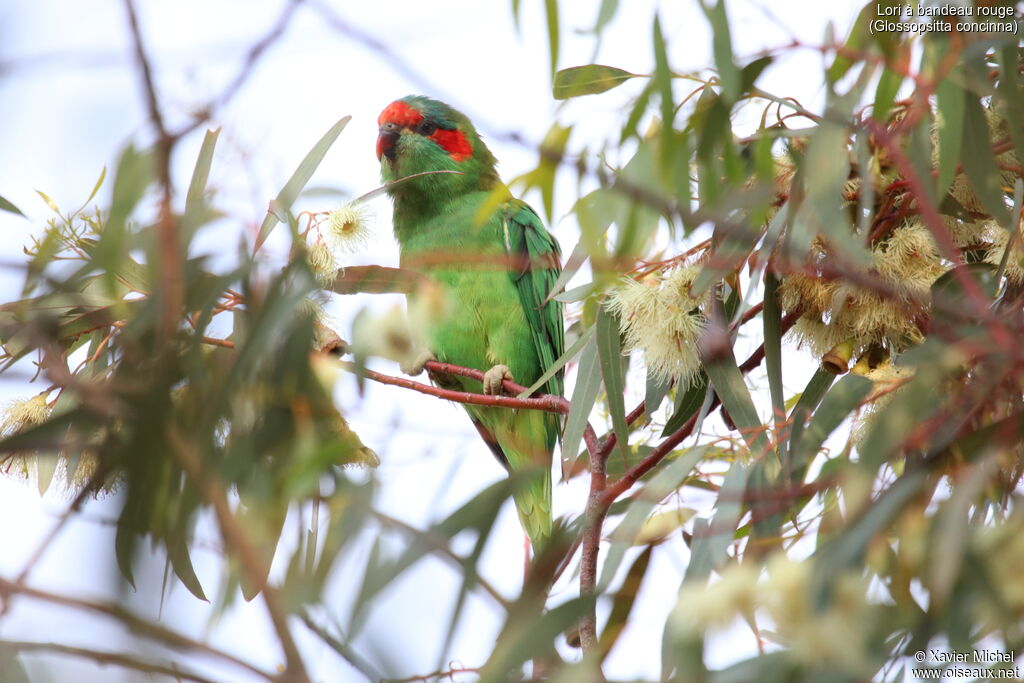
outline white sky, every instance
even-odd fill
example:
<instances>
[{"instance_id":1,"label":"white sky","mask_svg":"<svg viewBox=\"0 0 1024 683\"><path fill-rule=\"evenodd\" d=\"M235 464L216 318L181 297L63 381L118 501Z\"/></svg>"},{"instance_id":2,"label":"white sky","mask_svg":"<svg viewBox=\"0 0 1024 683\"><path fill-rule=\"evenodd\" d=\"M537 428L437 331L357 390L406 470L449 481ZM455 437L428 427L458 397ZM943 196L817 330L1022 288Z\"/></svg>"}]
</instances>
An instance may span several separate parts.
<instances>
[{"instance_id":1,"label":"white sky","mask_svg":"<svg viewBox=\"0 0 1024 683\"><path fill-rule=\"evenodd\" d=\"M578 125L572 144L593 148L622 121L622 104L643 85L638 80L603 96L582 98L561 108L549 96L547 40L540 1L523 1L522 34L512 28L509 1L350 3L328 2L348 22L382 41L422 78L412 83L378 55L330 28L310 9L302 9L232 104L217 119L224 125L211 176L221 204L252 226L260 222L265 206L315 141L343 114L354 117L310 183L360 194L379 184L374 149L377 113L393 99L416 91L439 97L468 113L486 133L517 131L530 141L539 141L554 120ZM49 211L33 190L43 190L65 208L80 205L104 165L111 169L125 141L147 142L143 103L128 48L124 9L118 0L3 1L0 8L0 193L42 225ZM337 396L360 437L382 455L380 508L419 527L443 517L503 474L457 407L371 382L363 399L345 379ZM235 72L245 51L277 20L282 0L147 2L140 2L141 20L156 67L163 100L175 120L216 93ZM442 563L429 560L387 592L358 645L371 660L392 660L394 677L433 671L457 579ZM653 11L658 6L676 71L696 70L712 64L708 27L696 3L629 1L607 34L598 61L645 74L653 69L650 40ZM32 576L33 585L67 594L111 600L118 595L109 521L117 517L114 498L87 505L87 519L66 529ZM733 47L744 62L763 48L785 45L795 35L810 46L822 43L828 20L843 37L860 7L851 0L836 2L733 2ZM662 625L686 564L685 551L659 552L648 580L659 592L642 596L640 621L657 627L628 629L609 663L609 676L657 676ZM0 480L0 576L13 577L67 502L55 491L40 498L28 485ZM21 601L0 622L0 636L140 651L145 645L114 626ZM212 643L273 669L281 659L259 602L234 608L210 631ZM759 85L772 93L797 96L811 110L821 110L821 55L800 49L769 70ZM506 508L485 558L484 575L507 594L515 594L521 579L521 533L511 507ZM499 623L485 600L472 601L452 655L468 667L484 662ZM562 67L591 62L593 43L576 31L591 27L599 1L562 1ZM16 268L31 225L0 212L0 299L16 298L22 275ZM135 676L70 659L30 658L30 672L40 680L127 681ZM198 638L206 632L211 609L177 587L163 605L163 621ZM376 201L377 241L352 262L395 265L398 253L390 234L390 208L386 199ZM141 614L156 617L163 562L157 557L138 570L139 591L128 602ZM359 680L323 646L301 638L313 675L323 681ZM532 168L534 152L489 136L506 180ZM753 652L753 638L737 630L737 640L711 650L709 663L718 666ZM180 144L174 166L179 185L186 182L203 134L200 130ZM397 299L389 297L352 297L338 300L331 310L344 322L362 305L386 307ZM196 570L212 596L220 579L216 554L199 551ZM582 510L583 488L556 487L556 514ZM354 580L340 570L328 604L347 605ZM0 401L31 395L40 389L9 379L0 382ZM235 233L207 235L200 248L213 253L235 249ZM576 242L577 229L568 219L552 227L566 254ZM566 214L575 196L568 177L558 192L556 217ZM207 670L242 682L244 675L214 667ZM331 203L313 199L300 208L327 209ZM358 568L365 558L355 557L341 567ZM397 374L397 367L381 362L379 369ZM209 524L199 533L211 539Z\"/></svg>"}]
</instances>

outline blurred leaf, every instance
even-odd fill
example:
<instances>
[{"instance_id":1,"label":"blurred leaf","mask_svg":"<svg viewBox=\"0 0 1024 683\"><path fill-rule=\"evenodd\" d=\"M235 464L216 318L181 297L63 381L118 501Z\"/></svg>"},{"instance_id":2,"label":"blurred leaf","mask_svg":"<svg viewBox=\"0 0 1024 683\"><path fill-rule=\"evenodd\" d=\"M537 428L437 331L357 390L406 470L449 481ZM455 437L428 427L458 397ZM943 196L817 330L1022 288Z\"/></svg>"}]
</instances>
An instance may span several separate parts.
<instances>
[{"instance_id":1,"label":"blurred leaf","mask_svg":"<svg viewBox=\"0 0 1024 683\"><path fill-rule=\"evenodd\" d=\"M895 98L904 79L903 75L897 73L888 67L884 67L880 76L876 88L872 113L872 117L879 122L884 124L891 109ZM943 84L949 82L946 78L940 81L939 89L941 90Z\"/></svg>"},{"instance_id":2,"label":"blurred leaf","mask_svg":"<svg viewBox=\"0 0 1024 683\"><path fill-rule=\"evenodd\" d=\"M0 210L6 211L12 213L23 216L25 216L21 210L16 207L13 203L1 196L0 197Z\"/></svg>"},{"instance_id":3,"label":"blurred leaf","mask_svg":"<svg viewBox=\"0 0 1024 683\"><path fill-rule=\"evenodd\" d=\"M980 102L973 96L964 99L964 130L961 153L964 170L982 206L988 212L1002 224L1008 224L1008 213L1004 202L999 173L993 152L986 116Z\"/></svg>"},{"instance_id":4,"label":"blurred leaf","mask_svg":"<svg viewBox=\"0 0 1024 683\"><path fill-rule=\"evenodd\" d=\"M903 0L868 0L858 15L842 50L837 50L835 60L826 72L828 83L835 85L857 62L855 56L863 53L869 42L874 41L882 48L883 53L890 54L899 38L898 34L886 34L882 32L872 32L869 25L880 16L890 15L892 9L901 5Z\"/></svg>"},{"instance_id":5,"label":"blurred leaf","mask_svg":"<svg viewBox=\"0 0 1024 683\"><path fill-rule=\"evenodd\" d=\"M597 646L599 654L602 660L606 658L614 646L627 624L649 566L651 556L654 546L647 545L630 567L623 581L622 585L613 598L611 611L603 631L600 635Z\"/></svg>"},{"instance_id":6,"label":"blurred leaf","mask_svg":"<svg viewBox=\"0 0 1024 683\"><path fill-rule=\"evenodd\" d=\"M694 468L708 453L708 449L702 445L684 450L678 457L667 459L655 473L632 498L625 502L625 516L621 523L608 535L611 543L604 561L598 583L598 590L603 591L611 584L629 548L633 547L652 510L668 496L679 489L691 474Z\"/></svg>"},{"instance_id":7,"label":"blurred leaf","mask_svg":"<svg viewBox=\"0 0 1024 683\"><path fill-rule=\"evenodd\" d=\"M730 105L737 102L741 94L741 77L733 58L730 28L724 0L719 0L713 5L706 0L702 0L701 7L711 27L712 35L712 46L715 64L718 71L723 96Z\"/></svg>"},{"instance_id":8,"label":"blurred leaf","mask_svg":"<svg viewBox=\"0 0 1024 683\"><path fill-rule=\"evenodd\" d=\"M151 150L139 151L132 145L127 145L119 159L115 175L109 213L94 252L94 265L105 271L105 279L111 292L115 285L114 276L123 260L127 250L126 245L127 223L129 217L144 194L152 179L153 167L153 159Z\"/></svg>"},{"instance_id":9,"label":"blurred leaf","mask_svg":"<svg viewBox=\"0 0 1024 683\"><path fill-rule=\"evenodd\" d=\"M949 600L969 549L971 520L970 511L999 467L992 451L967 469L966 475L960 474L948 500L944 501L935 516L934 537L930 548L932 561L926 565L926 577L930 599L944 606Z\"/></svg>"},{"instance_id":10,"label":"blurred leaf","mask_svg":"<svg viewBox=\"0 0 1024 683\"><path fill-rule=\"evenodd\" d=\"M572 471L589 416L595 403L601 384L601 371L595 339L588 339L583 348L578 367L577 378L563 435L562 447L563 472Z\"/></svg>"},{"instance_id":11,"label":"blurred leaf","mask_svg":"<svg viewBox=\"0 0 1024 683\"><path fill-rule=\"evenodd\" d=\"M756 59L744 66L740 73L741 89L741 95L751 91L757 80L767 67L773 63L774 59L769 56L764 56Z\"/></svg>"},{"instance_id":12,"label":"blurred leaf","mask_svg":"<svg viewBox=\"0 0 1024 683\"><path fill-rule=\"evenodd\" d=\"M951 183L956 172L961 156L963 140L966 94L955 75L951 73L939 81L937 88L938 112L937 120L938 130L938 147L939 157L937 182L938 196L943 196Z\"/></svg>"},{"instance_id":13,"label":"blurred leaf","mask_svg":"<svg viewBox=\"0 0 1024 683\"><path fill-rule=\"evenodd\" d=\"M735 539L735 532L743 511L743 493L746 487L748 469L742 461L737 459L732 465L726 475L717 496L715 512L711 521L701 518L695 520L690 558L684 578L684 583L696 581L705 583L711 571L719 567L725 558L728 548Z\"/></svg>"},{"instance_id":14,"label":"blurred leaf","mask_svg":"<svg viewBox=\"0 0 1024 683\"><path fill-rule=\"evenodd\" d=\"M826 605L834 581L847 569L861 566L866 549L871 540L885 529L893 519L918 492L926 480L926 471L920 467L915 467L899 478L883 492L851 523L836 536L828 541L815 552L814 573L812 577L811 586L816 606Z\"/></svg>"},{"instance_id":15,"label":"blurred leaf","mask_svg":"<svg viewBox=\"0 0 1024 683\"><path fill-rule=\"evenodd\" d=\"M558 0L544 0L545 4L545 12L548 34L548 40L550 59L550 72L554 77L557 67L559 54L560 32L558 10Z\"/></svg>"},{"instance_id":16,"label":"blurred leaf","mask_svg":"<svg viewBox=\"0 0 1024 683\"><path fill-rule=\"evenodd\" d=\"M373 265L365 266L349 266L339 270L330 290L340 294L381 293L398 292L407 294L416 292L419 287L431 280L417 271Z\"/></svg>"},{"instance_id":17,"label":"blurred leaf","mask_svg":"<svg viewBox=\"0 0 1024 683\"><path fill-rule=\"evenodd\" d=\"M593 31L596 34L600 34L611 21L614 17L617 11L619 4L619 0L602 0Z\"/></svg>"},{"instance_id":18,"label":"blurred leaf","mask_svg":"<svg viewBox=\"0 0 1024 683\"><path fill-rule=\"evenodd\" d=\"M197 598L205 602L209 602L204 592L200 581L194 569L186 540L183 534L176 536L175 540L167 542L168 557L175 574L186 588Z\"/></svg>"},{"instance_id":19,"label":"blurred leaf","mask_svg":"<svg viewBox=\"0 0 1024 683\"><path fill-rule=\"evenodd\" d=\"M1017 151L1024 150L1024 96L1020 89L1020 77L1018 69L1018 62L1020 51L1016 41L1010 41L999 51L1000 61L1000 76L997 85L998 97L994 100L1002 105L1002 113L1006 121L1014 147Z\"/></svg>"},{"instance_id":20,"label":"blurred leaf","mask_svg":"<svg viewBox=\"0 0 1024 683\"><path fill-rule=\"evenodd\" d=\"M622 366L622 356L619 332L619 320L617 316L610 313L602 306L598 311L595 327L598 353L610 413L619 451L624 458L628 456L628 427L626 422L624 400L625 384Z\"/></svg>"},{"instance_id":21,"label":"blurred leaf","mask_svg":"<svg viewBox=\"0 0 1024 683\"><path fill-rule=\"evenodd\" d=\"M571 67L558 71L554 76L553 95L555 99L562 100L585 95L604 93L639 75L614 67L596 64L584 65L586 66Z\"/></svg>"},{"instance_id":22,"label":"blurred leaf","mask_svg":"<svg viewBox=\"0 0 1024 683\"><path fill-rule=\"evenodd\" d=\"M33 683L24 667L16 649L10 645L0 641L0 678L6 683Z\"/></svg>"},{"instance_id":23,"label":"blurred leaf","mask_svg":"<svg viewBox=\"0 0 1024 683\"><path fill-rule=\"evenodd\" d=\"M480 683L506 683L517 672L522 664L535 657L547 655L555 639L578 622L587 611L593 608L595 601L593 596L575 598L542 613L539 618L532 614L526 614L517 619L514 613L498 637L493 653L480 672Z\"/></svg>"},{"instance_id":24,"label":"blurred leaf","mask_svg":"<svg viewBox=\"0 0 1024 683\"><path fill-rule=\"evenodd\" d=\"M345 116L333 125L328 131L307 154L291 177L276 197L275 202L280 211L289 212L293 203L310 179L329 149L350 120L352 116ZM264 219L255 242L254 251L259 249L280 220L274 213L269 211Z\"/></svg>"},{"instance_id":25,"label":"blurred leaf","mask_svg":"<svg viewBox=\"0 0 1024 683\"><path fill-rule=\"evenodd\" d=\"M667 51L659 17L656 13L653 28L653 43L655 59L655 68L654 81L659 93L662 134L661 135L661 159L672 158L674 155L673 145L674 139L673 130L675 114L675 106L672 88L672 74L667 55Z\"/></svg>"}]
</instances>

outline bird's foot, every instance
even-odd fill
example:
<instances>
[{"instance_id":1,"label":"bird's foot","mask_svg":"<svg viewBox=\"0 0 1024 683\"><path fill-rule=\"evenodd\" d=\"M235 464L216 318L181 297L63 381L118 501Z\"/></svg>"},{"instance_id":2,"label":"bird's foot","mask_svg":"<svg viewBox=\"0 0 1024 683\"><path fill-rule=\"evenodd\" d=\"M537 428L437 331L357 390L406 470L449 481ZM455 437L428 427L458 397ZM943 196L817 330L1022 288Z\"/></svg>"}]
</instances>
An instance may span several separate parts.
<instances>
[{"instance_id":1,"label":"bird's foot","mask_svg":"<svg viewBox=\"0 0 1024 683\"><path fill-rule=\"evenodd\" d=\"M483 386L483 390L485 394L492 395L500 395L502 392L502 383L504 380L515 381L508 366L499 364L492 367L484 373Z\"/></svg>"},{"instance_id":2,"label":"bird's foot","mask_svg":"<svg viewBox=\"0 0 1024 683\"><path fill-rule=\"evenodd\" d=\"M436 356L429 350L425 349L410 360L404 361L400 363L400 368L403 373L412 376L416 376L423 372L424 367L427 362L436 360Z\"/></svg>"}]
</instances>

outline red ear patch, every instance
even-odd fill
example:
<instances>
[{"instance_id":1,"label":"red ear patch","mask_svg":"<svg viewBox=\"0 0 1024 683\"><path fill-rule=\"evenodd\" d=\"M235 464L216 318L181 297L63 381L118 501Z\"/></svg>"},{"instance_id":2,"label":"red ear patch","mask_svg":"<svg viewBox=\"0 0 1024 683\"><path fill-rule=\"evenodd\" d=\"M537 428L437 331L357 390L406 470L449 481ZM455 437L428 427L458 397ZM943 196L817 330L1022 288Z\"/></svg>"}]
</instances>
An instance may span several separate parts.
<instances>
[{"instance_id":1,"label":"red ear patch","mask_svg":"<svg viewBox=\"0 0 1024 683\"><path fill-rule=\"evenodd\" d=\"M473 149L471 144L464 134L460 131L456 129L449 130L443 129L437 129L433 134L428 137L433 140L447 152L454 161L464 161L472 155Z\"/></svg>"},{"instance_id":2,"label":"red ear patch","mask_svg":"<svg viewBox=\"0 0 1024 683\"><path fill-rule=\"evenodd\" d=\"M378 118L378 125L382 125L385 123L392 123L396 124L401 128L414 127L420 123L423 119L423 115L405 102L401 100L397 100L386 107L382 112Z\"/></svg>"}]
</instances>

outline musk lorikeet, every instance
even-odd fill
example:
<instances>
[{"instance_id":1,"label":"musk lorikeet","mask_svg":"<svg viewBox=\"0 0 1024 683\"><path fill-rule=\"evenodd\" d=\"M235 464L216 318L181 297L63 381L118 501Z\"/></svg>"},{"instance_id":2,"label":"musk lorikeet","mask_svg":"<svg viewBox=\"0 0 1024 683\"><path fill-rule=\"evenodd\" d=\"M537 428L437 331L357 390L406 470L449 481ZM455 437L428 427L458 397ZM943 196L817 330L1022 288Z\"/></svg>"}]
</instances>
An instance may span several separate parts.
<instances>
[{"instance_id":1,"label":"musk lorikeet","mask_svg":"<svg viewBox=\"0 0 1024 683\"><path fill-rule=\"evenodd\" d=\"M564 352L564 334L561 303L547 298L560 272L559 247L530 206L512 197L495 170L496 161L467 117L444 103L421 96L408 96L392 103L380 114L377 150L385 183L430 171L454 171L424 175L394 185L388 190L394 202L394 231L401 248L401 266L422 273L435 283L442 303L421 330L428 349L402 370L417 375L429 359L487 371L483 383L468 378L436 375L430 378L441 387L464 391L500 394L504 378L530 387ZM528 480L513 494L519 517L535 549L551 534L551 457L559 431L560 417L547 412L466 405L467 412L488 447L510 472L529 471ZM561 369L539 389L544 393L561 395L564 387ZM410 294L410 304L416 303L417 294Z\"/></svg>"}]
</instances>

